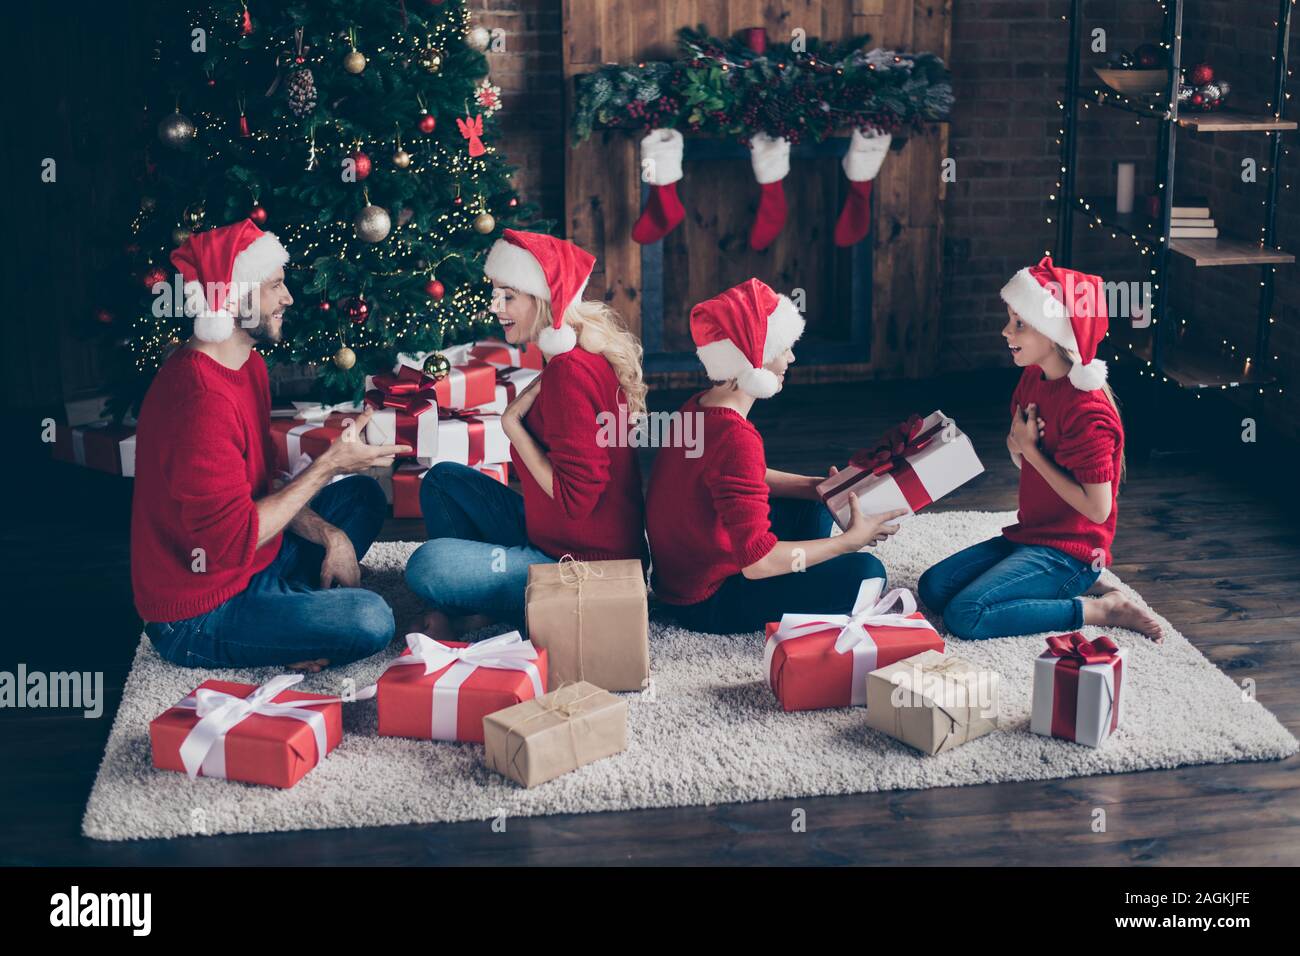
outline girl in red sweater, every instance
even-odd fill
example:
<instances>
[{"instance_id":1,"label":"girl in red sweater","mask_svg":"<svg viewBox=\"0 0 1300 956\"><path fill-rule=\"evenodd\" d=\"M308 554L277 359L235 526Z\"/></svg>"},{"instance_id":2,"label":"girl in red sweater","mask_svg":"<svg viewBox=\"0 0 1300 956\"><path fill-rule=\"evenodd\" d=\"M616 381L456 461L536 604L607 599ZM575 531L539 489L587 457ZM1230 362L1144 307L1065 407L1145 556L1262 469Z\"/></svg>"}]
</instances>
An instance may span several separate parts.
<instances>
[{"instance_id":1,"label":"girl in red sweater","mask_svg":"<svg viewBox=\"0 0 1300 956\"><path fill-rule=\"evenodd\" d=\"M1159 621L1116 589L1095 600L1082 598L1111 560L1110 550L1116 527L1118 485L1122 475L1124 432L1113 394L1106 382L1106 364L1094 357L1108 326L1102 279L1060 267L1045 258L1035 267L1020 270L1001 291L1010 319L1002 332L1015 363L1025 369L1012 397L1008 450L1020 473L1018 521L998 537L958 552L924 572L917 587L924 604L943 615L948 631L965 640L1078 629L1085 624L1126 627L1162 641Z\"/></svg>"},{"instance_id":2,"label":"girl in red sweater","mask_svg":"<svg viewBox=\"0 0 1300 956\"><path fill-rule=\"evenodd\" d=\"M678 413L700 423L698 444L662 446L657 453L647 495L647 526L652 557L655 596L689 629L713 633L755 631L787 612L850 613L863 579L886 576L880 560L860 550L894 532L897 526L886 522L905 513L901 510L865 518L854 505L852 523L846 533L831 538L832 516L817 498L816 486L823 478L778 472L766 466L762 438L747 417L756 398L770 398L778 392L805 322L791 301L754 278L692 309L691 328L697 351L715 387L691 397Z\"/></svg>"},{"instance_id":3,"label":"girl in red sweater","mask_svg":"<svg viewBox=\"0 0 1300 956\"><path fill-rule=\"evenodd\" d=\"M507 229L489 253L484 272L494 282L493 307L506 341L515 347L536 343L546 360L544 370L507 408L501 417L523 496L470 467L450 462L436 463L427 473L421 487L421 505L429 540L414 553L406 569L406 581L432 608L416 627L436 639L448 639L498 620L522 627L528 566L570 555L581 560L642 559L646 556L641 478L635 447L627 440L610 441L609 423L628 422L646 409L640 345L606 304L581 300L596 260L577 245L550 236Z\"/></svg>"}]
</instances>

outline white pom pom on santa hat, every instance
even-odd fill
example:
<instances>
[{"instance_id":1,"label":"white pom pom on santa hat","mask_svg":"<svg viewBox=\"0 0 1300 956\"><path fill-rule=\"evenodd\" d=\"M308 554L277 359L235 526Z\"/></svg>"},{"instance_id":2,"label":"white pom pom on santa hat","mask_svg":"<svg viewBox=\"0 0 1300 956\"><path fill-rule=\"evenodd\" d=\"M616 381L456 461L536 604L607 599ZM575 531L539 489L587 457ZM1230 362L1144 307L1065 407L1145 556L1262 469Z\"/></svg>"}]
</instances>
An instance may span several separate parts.
<instances>
[{"instance_id":1,"label":"white pom pom on santa hat","mask_svg":"<svg viewBox=\"0 0 1300 956\"><path fill-rule=\"evenodd\" d=\"M756 398L770 398L780 390L780 381L774 373L763 367L792 347L802 334L805 323L791 299L777 293L760 280L752 278L715 297L698 304L691 311L690 324L698 355L712 381L735 380L742 391Z\"/></svg>"},{"instance_id":2,"label":"white pom pom on santa hat","mask_svg":"<svg viewBox=\"0 0 1300 956\"><path fill-rule=\"evenodd\" d=\"M572 350L577 344L576 332L563 319L570 306L579 302L594 270L595 257L571 242L545 234L506 229L502 238L493 244L484 267L484 274L495 283L539 298L551 304L552 325L539 333L538 344L546 358Z\"/></svg>"},{"instance_id":3,"label":"white pom pom on santa hat","mask_svg":"<svg viewBox=\"0 0 1300 956\"><path fill-rule=\"evenodd\" d=\"M1068 373L1069 381L1079 390L1090 391L1100 388L1107 379L1106 363L1096 358L1097 347L1108 331L1108 315L1103 281L1101 277L1054 265L1050 257L1044 257L1037 265L1019 270L1001 290L1001 298L1026 323L1078 357Z\"/></svg>"},{"instance_id":4,"label":"white pom pom on santa hat","mask_svg":"<svg viewBox=\"0 0 1300 956\"><path fill-rule=\"evenodd\" d=\"M170 254L170 259L182 275L184 282L185 312L194 318L194 334L200 341L218 343L227 340L234 332L238 296L257 284L267 280L288 262L290 256L274 234L262 231L251 219L196 233Z\"/></svg>"}]
</instances>

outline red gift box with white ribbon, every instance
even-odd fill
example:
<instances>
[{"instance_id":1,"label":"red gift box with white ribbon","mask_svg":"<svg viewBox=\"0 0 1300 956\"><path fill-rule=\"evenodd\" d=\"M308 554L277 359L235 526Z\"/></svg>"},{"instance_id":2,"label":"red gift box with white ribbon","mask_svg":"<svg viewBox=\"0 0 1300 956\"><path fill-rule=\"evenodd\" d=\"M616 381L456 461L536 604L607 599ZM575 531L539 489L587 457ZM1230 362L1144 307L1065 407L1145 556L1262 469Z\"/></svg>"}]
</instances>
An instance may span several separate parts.
<instances>
[{"instance_id":1,"label":"red gift box with white ribbon","mask_svg":"<svg viewBox=\"0 0 1300 956\"><path fill-rule=\"evenodd\" d=\"M1055 737L1098 748L1118 727L1120 722L1127 649L1119 647L1113 639L1103 635L1089 642L1080 632L1047 637L1047 649L1035 660L1030 730L1038 734Z\"/></svg>"},{"instance_id":2,"label":"red gift box with white ribbon","mask_svg":"<svg viewBox=\"0 0 1300 956\"><path fill-rule=\"evenodd\" d=\"M880 577L863 580L851 614L784 614L780 622L767 624L763 667L773 691L785 711L805 710L866 705L866 674L927 650L944 651L945 642L918 611L913 594L900 587L882 595L884 581Z\"/></svg>"},{"instance_id":3,"label":"red gift box with white ribbon","mask_svg":"<svg viewBox=\"0 0 1300 956\"><path fill-rule=\"evenodd\" d=\"M512 400L540 374L537 370L530 369L501 367L496 369L496 384L494 401L478 407L474 410L481 413L502 414Z\"/></svg>"},{"instance_id":4,"label":"red gift box with white ribbon","mask_svg":"<svg viewBox=\"0 0 1300 956\"><path fill-rule=\"evenodd\" d=\"M151 721L149 730L153 764L157 769L184 772L192 779L205 776L285 788L292 787L338 745L342 737L341 698L300 692L290 689L302 680L302 675L281 675L260 686L216 680L203 681L194 692ZM375 695L374 685L347 699L364 699Z\"/></svg>"},{"instance_id":5,"label":"red gift box with white ribbon","mask_svg":"<svg viewBox=\"0 0 1300 956\"><path fill-rule=\"evenodd\" d=\"M419 492L423 480L429 466L421 462L404 462L397 467L392 476L392 493L391 500L394 518L418 518L422 516ZM502 484L509 484L509 462L472 466L476 470L488 475Z\"/></svg>"},{"instance_id":6,"label":"red gift box with white ribbon","mask_svg":"<svg viewBox=\"0 0 1300 956\"><path fill-rule=\"evenodd\" d=\"M408 649L390 664L378 681L378 731L380 735L483 743L483 717L545 693L547 680L546 651L523 639L517 630L473 644L437 641L419 633L407 634Z\"/></svg>"},{"instance_id":7,"label":"red gift box with white ribbon","mask_svg":"<svg viewBox=\"0 0 1300 956\"><path fill-rule=\"evenodd\" d=\"M966 483L984 471L969 438L939 410L923 419L917 414L887 432L876 444L858 451L839 473L822 481L816 488L819 496L843 530L849 522L850 493L857 494L862 514L877 514L905 508L907 517Z\"/></svg>"},{"instance_id":8,"label":"red gift box with white ribbon","mask_svg":"<svg viewBox=\"0 0 1300 956\"><path fill-rule=\"evenodd\" d=\"M321 405L314 403L294 403L294 409L276 409L272 411L270 427L274 450L276 467L279 472L292 475L301 470L304 456L311 460L319 457L329 446L343 437L354 424L362 409L351 403L341 403L337 405Z\"/></svg>"},{"instance_id":9,"label":"red gift box with white ribbon","mask_svg":"<svg viewBox=\"0 0 1300 956\"><path fill-rule=\"evenodd\" d=\"M109 473L130 477L134 477L136 440L135 428L103 420L80 426L55 425L55 440L52 454L55 459Z\"/></svg>"}]
</instances>

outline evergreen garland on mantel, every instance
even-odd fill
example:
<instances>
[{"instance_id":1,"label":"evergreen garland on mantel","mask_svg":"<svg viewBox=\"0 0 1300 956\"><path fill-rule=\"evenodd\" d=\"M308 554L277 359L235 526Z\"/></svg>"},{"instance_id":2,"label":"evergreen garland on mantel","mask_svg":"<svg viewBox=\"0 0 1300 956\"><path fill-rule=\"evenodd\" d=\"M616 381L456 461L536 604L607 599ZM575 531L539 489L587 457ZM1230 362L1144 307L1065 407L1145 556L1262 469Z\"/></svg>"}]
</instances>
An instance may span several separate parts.
<instances>
[{"instance_id":1,"label":"evergreen garland on mantel","mask_svg":"<svg viewBox=\"0 0 1300 956\"><path fill-rule=\"evenodd\" d=\"M832 44L810 37L799 51L791 44L768 46L765 32L758 27L726 40L708 36L701 28L678 31L679 59L624 65L612 64L577 79L573 142L582 143L597 129L643 129L666 128L746 139L759 132L797 142L818 142L852 128L877 129L893 134L947 118L953 103L951 76L942 59L933 54L868 48L869 34Z\"/></svg>"}]
</instances>

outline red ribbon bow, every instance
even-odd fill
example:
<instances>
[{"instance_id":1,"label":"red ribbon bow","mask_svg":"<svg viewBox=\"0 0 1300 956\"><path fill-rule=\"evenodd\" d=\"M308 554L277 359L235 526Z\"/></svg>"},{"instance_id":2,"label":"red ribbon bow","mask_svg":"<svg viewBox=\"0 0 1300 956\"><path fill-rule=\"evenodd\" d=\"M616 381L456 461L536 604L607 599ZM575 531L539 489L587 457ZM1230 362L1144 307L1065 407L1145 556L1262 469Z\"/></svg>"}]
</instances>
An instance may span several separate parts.
<instances>
[{"instance_id":1,"label":"red ribbon bow","mask_svg":"<svg viewBox=\"0 0 1300 956\"><path fill-rule=\"evenodd\" d=\"M375 387L366 394L367 401L377 406L398 409L409 414L418 415L437 404L435 379L410 366L401 365L396 372L376 374L371 381Z\"/></svg>"},{"instance_id":2,"label":"red ribbon bow","mask_svg":"<svg viewBox=\"0 0 1300 956\"><path fill-rule=\"evenodd\" d=\"M914 413L905 421L887 431L874 446L858 450L850 459L850 464L858 468L871 471L875 475L885 474L899 467L905 458L925 448L943 428L944 422L940 422L923 432L923 418Z\"/></svg>"},{"instance_id":3,"label":"red ribbon bow","mask_svg":"<svg viewBox=\"0 0 1300 956\"><path fill-rule=\"evenodd\" d=\"M1120 648L1111 637L1103 635L1092 641L1087 640L1080 632L1073 632L1069 634L1049 636L1046 640L1048 651L1059 659L1058 666L1077 668L1081 666L1108 663L1114 658Z\"/></svg>"}]
</instances>

